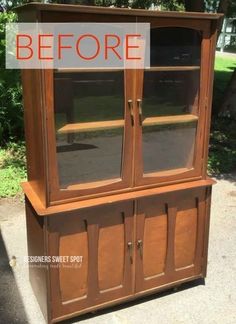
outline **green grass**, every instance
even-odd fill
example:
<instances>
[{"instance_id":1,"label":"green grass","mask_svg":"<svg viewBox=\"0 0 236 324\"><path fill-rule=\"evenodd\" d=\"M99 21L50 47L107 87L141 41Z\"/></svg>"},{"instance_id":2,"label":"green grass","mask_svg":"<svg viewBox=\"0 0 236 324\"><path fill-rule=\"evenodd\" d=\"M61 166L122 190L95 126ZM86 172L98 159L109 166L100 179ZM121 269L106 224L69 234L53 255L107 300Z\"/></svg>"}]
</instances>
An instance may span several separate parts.
<instances>
[{"instance_id":1,"label":"green grass","mask_svg":"<svg viewBox=\"0 0 236 324\"><path fill-rule=\"evenodd\" d=\"M217 55L215 65L215 79L214 86L213 109L213 114L211 132L210 145L208 167L209 172L216 175L218 174L225 173L236 172L236 122L233 118L227 117L218 117L218 113L222 102L224 93L228 83L232 75L233 71L236 67L236 62L235 58L218 56Z\"/></svg>"},{"instance_id":2,"label":"green grass","mask_svg":"<svg viewBox=\"0 0 236 324\"><path fill-rule=\"evenodd\" d=\"M21 194L21 190L20 183L26 179L26 174L25 151L25 147L24 143L10 143L4 148L0 148L0 197L4 198L7 197L14 197Z\"/></svg>"},{"instance_id":3,"label":"green grass","mask_svg":"<svg viewBox=\"0 0 236 324\"><path fill-rule=\"evenodd\" d=\"M215 67L215 71L214 90L213 105L215 113L216 112L218 112L222 103L224 92L228 83L229 82L234 69L236 68L236 59L233 57L224 57L219 54L219 55L216 56Z\"/></svg>"}]
</instances>

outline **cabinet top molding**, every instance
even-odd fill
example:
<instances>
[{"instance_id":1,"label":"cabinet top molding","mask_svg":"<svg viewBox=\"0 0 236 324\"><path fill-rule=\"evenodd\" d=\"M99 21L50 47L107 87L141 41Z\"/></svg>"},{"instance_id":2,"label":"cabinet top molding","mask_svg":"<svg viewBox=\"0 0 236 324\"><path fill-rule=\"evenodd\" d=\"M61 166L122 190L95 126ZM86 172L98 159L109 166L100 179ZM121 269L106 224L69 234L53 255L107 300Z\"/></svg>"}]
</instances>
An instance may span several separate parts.
<instances>
[{"instance_id":1,"label":"cabinet top molding","mask_svg":"<svg viewBox=\"0 0 236 324\"><path fill-rule=\"evenodd\" d=\"M90 6L57 4L47 4L32 2L15 8L15 12L19 13L23 11L33 11L31 10L40 11L52 11L80 13L87 13L106 14L139 16L160 17L176 18L197 19L207 19L216 20L224 16L221 14L206 13L192 12L187 12L165 11L160 11L137 9L119 8L115 8L94 6Z\"/></svg>"}]
</instances>

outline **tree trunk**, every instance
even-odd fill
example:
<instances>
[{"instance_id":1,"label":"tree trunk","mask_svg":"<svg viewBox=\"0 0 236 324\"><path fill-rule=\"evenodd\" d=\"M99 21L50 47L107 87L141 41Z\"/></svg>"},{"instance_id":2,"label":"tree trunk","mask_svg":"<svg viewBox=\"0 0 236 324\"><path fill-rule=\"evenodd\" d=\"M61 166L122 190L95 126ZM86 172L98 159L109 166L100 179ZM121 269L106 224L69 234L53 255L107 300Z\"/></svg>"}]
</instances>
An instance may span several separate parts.
<instances>
[{"instance_id":1,"label":"tree trunk","mask_svg":"<svg viewBox=\"0 0 236 324\"><path fill-rule=\"evenodd\" d=\"M227 86L224 97L222 106L221 107L219 115L222 116L227 116L235 119L236 121L236 69L235 69L230 80L230 81Z\"/></svg>"},{"instance_id":2,"label":"tree trunk","mask_svg":"<svg viewBox=\"0 0 236 324\"><path fill-rule=\"evenodd\" d=\"M231 1L232 0L220 0L220 1L217 12L219 13L223 13L226 14Z\"/></svg>"},{"instance_id":3,"label":"tree trunk","mask_svg":"<svg viewBox=\"0 0 236 324\"><path fill-rule=\"evenodd\" d=\"M222 14L226 15L230 4L231 0L220 0L220 1L217 12L220 13L224 13ZM224 18L223 18L220 20L218 32L218 38L220 34L222 29L223 25Z\"/></svg>"},{"instance_id":4,"label":"tree trunk","mask_svg":"<svg viewBox=\"0 0 236 324\"><path fill-rule=\"evenodd\" d=\"M195 12L204 12L205 8L204 0L198 0L200 1L192 0L185 0L185 7L186 11Z\"/></svg>"}]
</instances>

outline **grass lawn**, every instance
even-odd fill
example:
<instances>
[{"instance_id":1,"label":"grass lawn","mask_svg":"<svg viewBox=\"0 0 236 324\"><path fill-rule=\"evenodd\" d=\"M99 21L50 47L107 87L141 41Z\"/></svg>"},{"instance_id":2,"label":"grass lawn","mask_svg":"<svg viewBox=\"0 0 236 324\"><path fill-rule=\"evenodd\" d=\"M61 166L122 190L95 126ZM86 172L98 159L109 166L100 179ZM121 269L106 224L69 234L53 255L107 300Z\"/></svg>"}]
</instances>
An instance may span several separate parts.
<instances>
[{"instance_id":1,"label":"grass lawn","mask_svg":"<svg viewBox=\"0 0 236 324\"><path fill-rule=\"evenodd\" d=\"M209 171L212 173L225 173L235 171L236 159L236 121L226 118L213 117L212 124L211 139L209 159ZM25 152L25 147L23 142L21 143L10 143L4 148L0 148L0 197L14 197L22 194L21 192L20 183L26 179ZM215 112L219 108L225 88L231 76L233 70L236 66L236 60L232 57L223 57L219 55L216 57L215 72L214 95L213 103Z\"/></svg>"},{"instance_id":2,"label":"grass lawn","mask_svg":"<svg viewBox=\"0 0 236 324\"><path fill-rule=\"evenodd\" d=\"M208 169L211 173L215 174L235 172L236 170L236 121L229 117L217 117L217 113L219 110L222 103L224 91L232 75L233 71L236 67L236 61L235 57L228 56L224 56L221 54L217 54L216 58L215 67L214 93L213 102L213 110L215 114L212 119L210 146L209 154Z\"/></svg>"},{"instance_id":3,"label":"grass lawn","mask_svg":"<svg viewBox=\"0 0 236 324\"><path fill-rule=\"evenodd\" d=\"M224 91L231 77L233 71L236 67L236 60L235 56L233 57L228 56L224 56L221 54L217 54L215 64L215 73L214 90L214 94L213 103L214 109L218 111L222 102Z\"/></svg>"},{"instance_id":4,"label":"grass lawn","mask_svg":"<svg viewBox=\"0 0 236 324\"><path fill-rule=\"evenodd\" d=\"M25 147L24 143L11 143L5 148L0 148L0 197L4 198L7 197L14 197L22 194L21 191L20 182L26 180L25 152Z\"/></svg>"}]
</instances>

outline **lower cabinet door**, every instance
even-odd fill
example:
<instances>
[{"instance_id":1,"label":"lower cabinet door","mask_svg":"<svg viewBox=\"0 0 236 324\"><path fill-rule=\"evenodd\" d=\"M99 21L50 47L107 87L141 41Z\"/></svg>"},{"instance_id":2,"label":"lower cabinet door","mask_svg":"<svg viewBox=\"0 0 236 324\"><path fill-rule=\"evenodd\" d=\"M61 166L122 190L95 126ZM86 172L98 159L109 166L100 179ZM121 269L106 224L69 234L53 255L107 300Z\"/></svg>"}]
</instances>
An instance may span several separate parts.
<instances>
[{"instance_id":1,"label":"lower cabinet door","mask_svg":"<svg viewBox=\"0 0 236 324\"><path fill-rule=\"evenodd\" d=\"M183 279L201 275L202 271L202 262L204 259L204 242L206 243L208 235L207 228L209 213L207 206L207 196L208 192L206 188L195 189L175 192L141 199L137 201L136 244L136 292L152 289L157 287Z\"/></svg>"},{"instance_id":2,"label":"lower cabinet door","mask_svg":"<svg viewBox=\"0 0 236 324\"><path fill-rule=\"evenodd\" d=\"M55 264L51 264L50 271L51 297L53 318L57 318L67 314L74 313L92 306L121 298L132 294L134 290L132 277L133 269L133 253L132 249L133 245L133 202L114 204L102 207L97 207L75 212L66 213L49 217L49 225L48 248L50 257L59 256L65 259Z\"/></svg>"}]
</instances>

